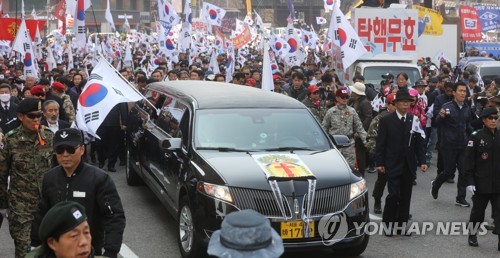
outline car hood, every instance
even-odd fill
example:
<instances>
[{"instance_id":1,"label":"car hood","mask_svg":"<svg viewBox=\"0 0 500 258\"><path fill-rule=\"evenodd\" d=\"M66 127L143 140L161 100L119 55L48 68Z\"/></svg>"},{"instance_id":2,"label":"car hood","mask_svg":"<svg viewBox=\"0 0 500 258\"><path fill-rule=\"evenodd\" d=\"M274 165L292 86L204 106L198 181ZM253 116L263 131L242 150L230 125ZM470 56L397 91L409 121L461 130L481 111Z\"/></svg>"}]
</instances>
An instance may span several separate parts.
<instances>
[{"instance_id":1,"label":"car hood","mask_svg":"<svg viewBox=\"0 0 500 258\"><path fill-rule=\"evenodd\" d=\"M228 186L266 190L271 190L271 189L263 171L251 155L254 154L267 154L265 153L220 152L219 151L200 151L198 155L210 166L204 166L205 168L209 167L222 178ZM351 171L348 165L337 149L320 152L306 151L295 151L294 154L298 155L316 177L316 189L328 188L330 187L349 184L359 180ZM293 193L299 195L303 195L307 190L308 182L304 181L292 180L278 183L283 194L287 195ZM272 152L269 154L283 154L291 152Z\"/></svg>"}]
</instances>

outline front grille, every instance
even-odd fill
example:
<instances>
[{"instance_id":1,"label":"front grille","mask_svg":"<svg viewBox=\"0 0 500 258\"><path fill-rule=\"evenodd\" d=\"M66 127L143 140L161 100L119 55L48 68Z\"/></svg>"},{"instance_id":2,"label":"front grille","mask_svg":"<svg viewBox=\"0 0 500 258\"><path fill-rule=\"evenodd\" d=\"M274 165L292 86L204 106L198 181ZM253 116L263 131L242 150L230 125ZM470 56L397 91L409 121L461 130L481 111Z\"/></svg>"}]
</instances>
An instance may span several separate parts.
<instances>
[{"instance_id":1,"label":"front grille","mask_svg":"<svg viewBox=\"0 0 500 258\"><path fill-rule=\"evenodd\" d=\"M321 216L323 215L337 212L343 209L349 202L350 189L350 185L345 185L336 187L317 190L316 191L314 199L313 207L311 212L311 216ZM307 193L304 197L304 203L307 202Z\"/></svg>"},{"instance_id":2,"label":"front grille","mask_svg":"<svg viewBox=\"0 0 500 258\"><path fill-rule=\"evenodd\" d=\"M247 209L252 209L262 214L267 217L282 218L283 216L279 208L275 199L272 191L268 191L242 188L230 187L229 189L235 203L238 208L242 210ZM282 195L283 201L286 217L291 217L291 210L285 196Z\"/></svg>"}]
</instances>

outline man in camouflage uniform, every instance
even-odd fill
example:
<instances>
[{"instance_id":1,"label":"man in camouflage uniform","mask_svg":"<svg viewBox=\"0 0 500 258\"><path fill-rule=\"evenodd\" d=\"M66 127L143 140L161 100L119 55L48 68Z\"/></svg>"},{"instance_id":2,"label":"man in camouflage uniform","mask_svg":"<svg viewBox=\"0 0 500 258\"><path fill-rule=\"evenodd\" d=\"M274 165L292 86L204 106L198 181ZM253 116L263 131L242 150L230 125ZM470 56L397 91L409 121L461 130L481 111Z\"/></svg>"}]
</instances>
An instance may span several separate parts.
<instances>
[{"instance_id":1,"label":"man in camouflage uniform","mask_svg":"<svg viewBox=\"0 0 500 258\"><path fill-rule=\"evenodd\" d=\"M326 113L327 109L325 103L325 101L321 100L320 95L320 90L318 86L314 85L310 85L308 88L308 97L301 102L311 111L311 112L320 123L321 123Z\"/></svg>"},{"instance_id":2,"label":"man in camouflage uniform","mask_svg":"<svg viewBox=\"0 0 500 258\"><path fill-rule=\"evenodd\" d=\"M14 240L16 257L24 257L30 250L30 233L33 219L37 209L40 197L43 175L51 167L53 158L53 152L52 143L53 133L48 129L38 127L42 114L42 102L38 99L29 98L20 102L18 108L18 118L22 125L6 134L2 142L3 149L0 152L0 212L5 213L8 211L9 228L11 236ZM8 180L10 175L10 187L9 191L7 190Z\"/></svg>"},{"instance_id":3,"label":"man in camouflage uniform","mask_svg":"<svg viewBox=\"0 0 500 258\"><path fill-rule=\"evenodd\" d=\"M382 108L375 118L373 118L368 130L367 135L367 143L366 145L367 149L371 155L375 156L376 140L378 132L378 127L380 118L386 115L395 111L395 107L394 103L395 97L395 93L390 93L392 94L387 95L385 103L386 106ZM387 182L387 175L384 173L378 173L377 179L374 188L372 195L375 201L374 206L374 214L382 214L381 203L381 198Z\"/></svg>"},{"instance_id":4,"label":"man in camouflage uniform","mask_svg":"<svg viewBox=\"0 0 500 258\"><path fill-rule=\"evenodd\" d=\"M365 145L366 143L366 138L367 134L363 127L362 123L355 109L347 105L349 97L349 93L347 89L343 88L336 91L336 97L337 105L328 110L323 120L322 125L327 132L332 135L346 135L350 140L351 144L349 147L340 149L341 152L350 166L355 167L356 163L356 157L354 145L354 135L357 134Z\"/></svg>"}]
</instances>

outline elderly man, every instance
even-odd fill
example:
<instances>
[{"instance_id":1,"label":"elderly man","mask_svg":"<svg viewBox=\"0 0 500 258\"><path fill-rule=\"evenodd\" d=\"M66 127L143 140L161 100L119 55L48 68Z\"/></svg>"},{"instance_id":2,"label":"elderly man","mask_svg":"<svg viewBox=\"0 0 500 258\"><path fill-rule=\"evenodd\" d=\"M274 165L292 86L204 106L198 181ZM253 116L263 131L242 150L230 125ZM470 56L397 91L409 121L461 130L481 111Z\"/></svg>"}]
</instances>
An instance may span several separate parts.
<instances>
[{"instance_id":1,"label":"elderly man","mask_svg":"<svg viewBox=\"0 0 500 258\"><path fill-rule=\"evenodd\" d=\"M347 105L349 97L349 91L345 88L336 90L336 97L337 105L328 110L323 120L322 125L325 130L331 135L345 135L351 140L349 142L354 143L354 135L357 134L363 144L366 144L366 138L367 134L363 127L363 125L355 109ZM340 150L350 166L354 168L356 164L356 155L354 147L354 144L352 144L348 147Z\"/></svg>"},{"instance_id":2,"label":"elderly man","mask_svg":"<svg viewBox=\"0 0 500 258\"><path fill-rule=\"evenodd\" d=\"M92 238L90 232L90 228L84 206L76 202L71 202L65 201L57 204L48 211L40 226L39 236L42 241L42 245L28 254L26 258L51 257L61 258L68 257L74 257L91 258L95 257L91 244Z\"/></svg>"},{"instance_id":3,"label":"elderly man","mask_svg":"<svg viewBox=\"0 0 500 258\"><path fill-rule=\"evenodd\" d=\"M68 128L72 125L69 122L59 119L59 105L57 101L53 100L48 100L43 103L43 111L44 117L41 121L40 124L47 127L49 129L54 133L61 129Z\"/></svg>"}]
</instances>

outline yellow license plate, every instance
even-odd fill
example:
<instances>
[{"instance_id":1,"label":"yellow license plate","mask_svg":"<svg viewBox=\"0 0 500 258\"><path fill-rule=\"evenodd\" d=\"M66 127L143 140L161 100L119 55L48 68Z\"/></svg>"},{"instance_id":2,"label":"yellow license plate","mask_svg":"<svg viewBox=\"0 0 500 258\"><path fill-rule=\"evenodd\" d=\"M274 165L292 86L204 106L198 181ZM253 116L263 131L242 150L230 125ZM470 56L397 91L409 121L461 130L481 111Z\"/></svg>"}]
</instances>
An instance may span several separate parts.
<instances>
[{"instance_id":1,"label":"yellow license plate","mask_svg":"<svg viewBox=\"0 0 500 258\"><path fill-rule=\"evenodd\" d=\"M281 227L280 234L283 240L284 239L295 239L304 238L303 231L304 222L300 221L292 221L290 222L281 222ZM310 225L309 229L310 235L309 233L307 237L314 237L314 221L310 221L309 223Z\"/></svg>"}]
</instances>

